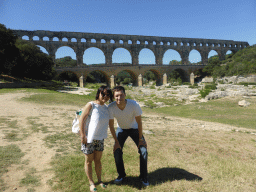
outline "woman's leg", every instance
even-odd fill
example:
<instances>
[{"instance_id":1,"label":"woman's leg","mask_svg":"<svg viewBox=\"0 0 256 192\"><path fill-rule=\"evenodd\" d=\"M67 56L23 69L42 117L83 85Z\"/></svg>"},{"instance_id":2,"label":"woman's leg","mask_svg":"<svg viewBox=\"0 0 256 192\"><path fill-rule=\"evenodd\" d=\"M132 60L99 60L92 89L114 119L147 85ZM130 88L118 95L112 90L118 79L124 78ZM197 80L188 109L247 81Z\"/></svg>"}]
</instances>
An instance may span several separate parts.
<instances>
[{"instance_id":1,"label":"woman's leg","mask_svg":"<svg viewBox=\"0 0 256 192\"><path fill-rule=\"evenodd\" d=\"M92 162L94 159L95 154L93 152L92 154L86 155L85 156L85 171L87 176L89 180L89 184L92 185L94 185L94 182L92 176Z\"/></svg>"},{"instance_id":2,"label":"woman's leg","mask_svg":"<svg viewBox=\"0 0 256 192\"><path fill-rule=\"evenodd\" d=\"M102 170L101 159L103 151L94 151L94 157L95 169L98 181L99 182L101 182L101 176Z\"/></svg>"}]
</instances>

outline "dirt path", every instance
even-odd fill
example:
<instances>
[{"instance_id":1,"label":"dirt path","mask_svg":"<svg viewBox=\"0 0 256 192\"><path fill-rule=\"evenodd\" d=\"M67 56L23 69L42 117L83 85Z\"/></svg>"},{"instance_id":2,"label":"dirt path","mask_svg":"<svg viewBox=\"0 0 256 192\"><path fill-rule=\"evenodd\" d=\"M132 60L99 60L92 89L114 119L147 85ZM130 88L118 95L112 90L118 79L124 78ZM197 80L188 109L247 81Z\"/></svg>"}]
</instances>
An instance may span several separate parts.
<instances>
[{"instance_id":1,"label":"dirt path","mask_svg":"<svg viewBox=\"0 0 256 192\"><path fill-rule=\"evenodd\" d=\"M48 106L42 105L19 101L20 98L29 96L31 93L13 93L9 94L0 94L0 118L9 120L0 123L0 146L6 146L12 144L19 146L19 147L25 155L22 158L21 163L11 165L8 170L2 177L6 186L8 187L6 191L28 191L29 187L20 185L20 180L33 170L34 170L34 174L40 178L40 185L32 188L36 191L52 192L48 182L54 175L50 164L52 157L54 157L57 152L55 147L51 148L47 147L44 140L45 137L50 134L62 132L62 127L67 127L65 131L71 131L71 123L74 116L74 111L78 109L73 106L60 105ZM217 123L213 123L176 117L167 117L156 115L143 114L143 122L144 130L148 131L150 130L155 131L162 128L167 128L171 130L186 130L189 132L198 129L207 130L230 131L234 129L239 130L238 128L231 126ZM6 139L6 135L12 131L16 132L18 140L16 141ZM17 126L14 128L10 126L10 122ZM240 129L241 130L246 131L246 129Z\"/></svg>"},{"instance_id":2,"label":"dirt path","mask_svg":"<svg viewBox=\"0 0 256 192\"><path fill-rule=\"evenodd\" d=\"M50 187L46 182L54 176L52 169L51 171L50 160L55 156L56 152L55 148L46 148L44 139L46 135L56 131L57 127L51 126L54 124L58 125L58 128L65 124L70 122L64 118L61 118L65 112L68 118L74 116L72 111L78 110L74 107L66 106L44 106L31 103L17 101L21 98L30 95L26 93L17 93L13 94L4 94L0 95L0 108L5 110L0 110L0 117L6 118L11 122L17 121L17 128L15 129L8 127L8 123L0 125L0 135L2 138L0 141L0 146L4 146L12 144L19 146L22 152L26 154L22 157L21 164L16 165L14 164L8 168L8 172L2 176L8 187L7 191L12 191L16 189L18 191L27 191L28 186L20 186L20 182L26 175L32 169L36 170L36 175L40 176L41 185L37 187L32 187L37 191L41 191L48 192L52 191ZM6 132L10 132L12 130L17 131L19 136L19 134L28 135L26 138L19 141L10 141L5 138ZM31 131L31 129L35 129L40 126L44 126L48 127L48 132L38 131ZM18 131L20 127L23 131Z\"/></svg>"}]
</instances>

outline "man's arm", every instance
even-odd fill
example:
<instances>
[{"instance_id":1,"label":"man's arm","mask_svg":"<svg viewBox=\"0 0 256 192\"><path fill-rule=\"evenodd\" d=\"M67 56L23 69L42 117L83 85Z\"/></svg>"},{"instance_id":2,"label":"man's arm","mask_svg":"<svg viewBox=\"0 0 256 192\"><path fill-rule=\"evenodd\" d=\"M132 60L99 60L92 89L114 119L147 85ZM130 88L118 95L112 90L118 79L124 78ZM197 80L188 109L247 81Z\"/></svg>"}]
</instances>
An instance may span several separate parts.
<instances>
[{"instance_id":1,"label":"man's arm","mask_svg":"<svg viewBox=\"0 0 256 192\"><path fill-rule=\"evenodd\" d=\"M114 148L113 147L113 151L114 153L117 148L118 148L122 149L121 148L116 136L114 126L114 119L110 119L109 122L109 128L112 135L115 141Z\"/></svg>"},{"instance_id":2,"label":"man's arm","mask_svg":"<svg viewBox=\"0 0 256 192\"><path fill-rule=\"evenodd\" d=\"M147 148L147 144L145 140L146 139L141 138L143 137L142 129L142 125L141 114L140 116L136 116L135 119L138 125L139 138L139 142L138 147L141 146L143 146Z\"/></svg>"}]
</instances>

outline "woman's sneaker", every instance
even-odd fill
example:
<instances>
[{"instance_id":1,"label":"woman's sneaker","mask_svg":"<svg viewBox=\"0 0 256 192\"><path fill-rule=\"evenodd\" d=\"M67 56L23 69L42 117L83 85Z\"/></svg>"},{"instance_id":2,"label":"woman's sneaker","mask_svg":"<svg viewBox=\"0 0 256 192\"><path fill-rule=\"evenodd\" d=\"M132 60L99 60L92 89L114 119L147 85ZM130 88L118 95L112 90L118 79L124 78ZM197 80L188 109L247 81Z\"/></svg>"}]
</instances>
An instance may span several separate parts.
<instances>
[{"instance_id":1,"label":"woman's sneaker","mask_svg":"<svg viewBox=\"0 0 256 192\"><path fill-rule=\"evenodd\" d=\"M114 180L115 185L116 184L119 184L123 182L124 178L125 177L118 176L118 178Z\"/></svg>"}]
</instances>

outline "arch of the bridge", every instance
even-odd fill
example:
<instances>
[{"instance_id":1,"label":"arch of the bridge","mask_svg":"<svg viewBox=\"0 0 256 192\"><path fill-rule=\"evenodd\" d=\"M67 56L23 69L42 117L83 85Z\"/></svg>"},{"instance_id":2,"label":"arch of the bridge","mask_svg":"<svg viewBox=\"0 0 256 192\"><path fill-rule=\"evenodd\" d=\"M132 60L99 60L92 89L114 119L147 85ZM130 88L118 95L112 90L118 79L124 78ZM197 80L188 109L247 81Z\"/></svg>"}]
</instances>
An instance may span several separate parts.
<instances>
[{"instance_id":1,"label":"arch of the bridge","mask_svg":"<svg viewBox=\"0 0 256 192\"><path fill-rule=\"evenodd\" d=\"M115 76L113 77L117 77L117 76L120 72L124 71L130 74L130 76L132 80L133 85L137 85L138 83L138 73L135 73L137 72L130 69L126 69L122 70L120 69L116 71L115 72L115 73L111 74Z\"/></svg>"},{"instance_id":2,"label":"arch of the bridge","mask_svg":"<svg viewBox=\"0 0 256 192\"><path fill-rule=\"evenodd\" d=\"M133 85L137 86L138 84L138 80L140 75L144 76L148 70L154 73L156 78L156 84L158 85L162 85L163 83L163 78L166 73L167 77L172 71L176 69L180 69L184 70L186 75L187 75L186 79L189 80L189 74L194 71L196 70L204 67L204 65L164 65L160 66L152 65L140 65L138 66L126 65L118 67L114 66L102 66L86 67L82 67L78 66L73 68L65 68L67 67L60 68L56 68L57 73L60 74L63 72L67 71L71 71L77 75L77 77L79 77L83 76L85 80L89 74L94 71L98 71L104 74L106 80L108 85L112 84L111 83L111 79L112 75L115 79L120 72L124 71L128 72L131 76L133 80Z\"/></svg>"},{"instance_id":3,"label":"arch of the bridge","mask_svg":"<svg viewBox=\"0 0 256 192\"><path fill-rule=\"evenodd\" d=\"M85 50L92 47L96 47L104 52L106 65L112 65L112 56L115 49L120 48L124 48L130 52L132 59L132 65L139 65L138 58L140 51L145 48L149 49L154 53L156 65L163 65L163 57L165 52L170 49L177 51L181 57L183 65L189 65L189 54L193 49L198 51L201 56L203 64L207 64L209 51L213 50L217 52L220 59L221 60L225 59L226 51L231 51L234 53L248 46L248 42L235 41L229 40L201 39L191 38L175 38L169 37L147 36L126 35L112 34L90 33L68 32L40 31L12 30L20 39L24 36L28 36L29 40L35 44L44 47L52 57L55 60L55 54L58 49L63 46L67 46L73 49L76 54L78 67L83 64L83 55ZM60 41L52 41L55 37ZM34 40L34 37L38 37L38 40ZM47 37L47 41L43 39ZM63 41L65 39L68 41Z\"/></svg>"}]
</instances>

